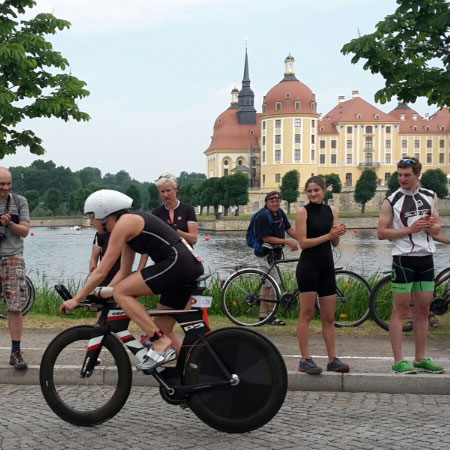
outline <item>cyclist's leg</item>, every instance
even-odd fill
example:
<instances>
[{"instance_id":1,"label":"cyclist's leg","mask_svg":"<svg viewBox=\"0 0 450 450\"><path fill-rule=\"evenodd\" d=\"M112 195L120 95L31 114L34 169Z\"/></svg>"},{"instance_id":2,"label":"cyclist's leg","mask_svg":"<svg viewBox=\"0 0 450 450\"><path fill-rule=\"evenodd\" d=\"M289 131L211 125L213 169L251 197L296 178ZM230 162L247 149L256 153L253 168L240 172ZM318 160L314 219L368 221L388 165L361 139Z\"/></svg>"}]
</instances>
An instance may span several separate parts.
<instances>
[{"instance_id":1,"label":"cyclist's leg","mask_svg":"<svg viewBox=\"0 0 450 450\"><path fill-rule=\"evenodd\" d=\"M319 297L320 307L320 313L322 324L322 335L325 343L329 361L332 362L336 356L336 335L334 323L334 319L336 307L336 299L337 297L335 293L334 295L321 296Z\"/></svg>"},{"instance_id":2,"label":"cyclist's leg","mask_svg":"<svg viewBox=\"0 0 450 450\"><path fill-rule=\"evenodd\" d=\"M298 324L297 329L297 334L301 355L303 360L311 358L309 351L309 332L310 322L313 318L315 313L315 305L317 296L317 292L300 292L300 315Z\"/></svg>"},{"instance_id":3,"label":"cyclist's leg","mask_svg":"<svg viewBox=\"0 0 450 450\"><path fill-rule=\"evenodd\" d=\"M170 316L160 316L154 318L154 322L172 342L172 343L176 350L177 355L179 354L182 346L183 339L179 336L172 330L177 322L175 318ZM160 303L159 302L156 309L191 309L192 301L191 303L190 293L185 291L184 292L180 292L178 297L175 292L173 296L175 300L181 296L189 296L189 298L186 303L182 306L175 305L171 302L167 301L169 296L165 294L161 296ZM181 304L183 304L185 300L181 300ZM172 304L168 307L167 303Z\"/></svg>"},{"instance_id":4,"label":"cyclist's leg","mask_svg":"<svg viewBox=\"0 0 450 450\"><path fill-rule=\"evenodd\" d=\"M135 272L119 282L114 288L113 296L116 301L127 314L145 333L151 337L160 330L159 329L148 314L146 308L137 300L136 296L149 296L154 294L144 280L140 272ZM156 352L162 353L168 349L172 343L169 337L163 335L158 339L154 341L153 346Z\"/></svg>"},{"instance_id":5,"label":"cyclist's leg","mask_svg":"<svg viewBox=\"0 0 450 450\"><path fill-rule=\"evenodd\" d=\"M415 347L415 361L421 361L426 355L426 350L429 325L429 315L430 305L433 297L434 289L434 268L433 257L431 256L417 258L419 266L416 274L416 278L412 288L415 300L415 313L416 319L414 325Z\"/></svg>"},{"instance_id":6,"label":"cyclist's leg","mask_svg":"<svg viewBox=\"0 0 450 450\"><path fill-rule=\"evenodd\" d=\"M261 301L260 306L260 312L259 314L260 318L264 318L268 316L276 306L276 304L274 301L276 298L276 294L270 284L271 283L267 283L262 286L261 292L261 298L271 300L267 302ZM258 265L262 267L268 273L272 265L268 263L268 262L266 257L257 257ZM281 282L278 273L278 271L274 268L270 273L279 286ZM274 321L278 320L278 324L282 325L286 324L282 321L273 316Z\"/></svg>"}]
</instances>

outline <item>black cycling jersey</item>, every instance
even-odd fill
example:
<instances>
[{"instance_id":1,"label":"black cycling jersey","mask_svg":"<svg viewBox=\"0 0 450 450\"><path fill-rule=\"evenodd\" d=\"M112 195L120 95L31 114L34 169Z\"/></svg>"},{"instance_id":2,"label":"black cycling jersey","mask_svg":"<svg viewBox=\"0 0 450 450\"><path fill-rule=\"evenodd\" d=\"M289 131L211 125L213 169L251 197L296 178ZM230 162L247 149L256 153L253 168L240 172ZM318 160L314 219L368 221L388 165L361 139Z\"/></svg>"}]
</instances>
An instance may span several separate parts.
<instances>
[{"instance_id":1,"label":"black cycling jersey","mask_svg":"<svg viewBox=\"0 0 450 450\"><path fill-rule=\"evenodd\" d=\"M163 204L153 210L152 214L158 217L165 222L175 230L180 230L184 232L188 232L188 224L191 222L197 222L197 220L194 209L191 205L186 203L178 202L178 204L174 210L174 217L172 222L169 214L169 209Z\"/></svg>"},{"instance_id":2,"label":"black cycling jersey","mask_svg":"<svg viewBox=\"0 0 450 450\"><path fill-rule=\"evenodd\" d=\"M132 212L144 218L145 223L144 228L140 234L126 243L137 253L147 253L155 263L141 270L142 277L154 294L161 294L160 303L168 307L176 309L184 309L192 293L192 288L188 286L204 272L202 263L194 256L186 242L180 238L177 232L157 217L149 213L141 212Z\"/></svg>"},{"instance_id":3,"label":"black cycling jersey","mask_svg":"<svg viewBox=\"0 0 450 450\"><path fill-rule=\"evenodd\" d=\"M140 216L144 219L145 223L143 231L137 236L126 243L136 252L142 254L147 253L155 263L163 260L168 256L173 245L181 240L177 232L157 217L149 213L139 211L130 213Z\"/></svg>"}]
</instances>

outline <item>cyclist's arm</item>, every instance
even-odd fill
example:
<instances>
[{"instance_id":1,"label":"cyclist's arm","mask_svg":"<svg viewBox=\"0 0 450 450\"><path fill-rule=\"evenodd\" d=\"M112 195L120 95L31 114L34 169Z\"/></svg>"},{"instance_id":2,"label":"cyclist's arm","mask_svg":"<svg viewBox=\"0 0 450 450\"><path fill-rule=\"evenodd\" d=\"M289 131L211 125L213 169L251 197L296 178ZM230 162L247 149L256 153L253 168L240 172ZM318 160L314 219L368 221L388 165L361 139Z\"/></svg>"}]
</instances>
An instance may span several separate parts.
<instances>
[{"instance_id":1,"label":"cyclist's arm","mask_svg":"<svg viewBox=\"0 0 450 450\"><path fill-rule=\"evenodd\" d=\"M99 246L95 245L93 245L90 259L89 268L89 272L92 272L97 266L98 261L100 256L101 250L101 249Z\"/></svg>"},{"instance_id":2,"label":"cyclist's arm","mask_svg":"<svg viewBox=\"0 0 450 450\"><path fill-rule=\"evenodd\" d=\"M178 229L177 232L180 236L184 238L190 245L194 245L197 243L198 239L198 226L197 222L189 222L188 225L188 231L186 232Z\"/></svg>"},{"instance_id":3,"label":"cyclist's arm","mask_svg":"<svg viewBox=\"0 0 450 450\"><path fill-rule=\"evenodd\" d=\"M140 271L145 268L149 257L148 254L142 254L140 260L137 271Z\"/></svg>"},{"instance_id":4,"label":"cyclist's arm","mask_svg":"<svg viewBox=\"0 0 450 450\"><path fill-rule=\"evenodd\" d=\"M437 235L433 236L433 238L436 242L437 241L447 244L450 244L450 237L447 236L441 233L440 233Z\"/></svg>"},{"instance_id":5,"label":"cyclist's arm","mask_svg":"<svg viewBox=\"0 0 450 450\"><path fill-rule=\"evenodd\" d=\"M120 269L113 278L109 284L112 287L116 285L123 279L127 277L131 272L135 257L135 252L129 246L125 244L122 250L121 257ZM148 254L147 257L148 259Z\"/></svg>"},{"instance_id":6,"label":"cyclist's arm","mask_svg":"<svg viewBox=\"0 0 450 450\"><path fill-rule=\"evenodd\" d=\"M434 211L432 216L432 220L430 221L431 225L431 227L425 230L428 233L433 237L439 235L441 229L440 216L438 210L438 201L436 193L434 196Z\"/></svg>"},{"instance_id":7,"label":"cyclist's arm","mask_svg":"<svg viewBox=\"0 0 450 450\"><path fill-rule=\"evenodd\" d=\"M80 303L82 299L86 298L94 288L98 286L106 277L120 256L126 243L141 232L144 227L144 220L141 216L127 214L120 217L111 233L107 250L100 264L91 274L83 287L77 293L72 300L76 303ZM128 261L121 262L121 267L119 272L127 269L129 265Z\"/></svg>"}]
</instances>

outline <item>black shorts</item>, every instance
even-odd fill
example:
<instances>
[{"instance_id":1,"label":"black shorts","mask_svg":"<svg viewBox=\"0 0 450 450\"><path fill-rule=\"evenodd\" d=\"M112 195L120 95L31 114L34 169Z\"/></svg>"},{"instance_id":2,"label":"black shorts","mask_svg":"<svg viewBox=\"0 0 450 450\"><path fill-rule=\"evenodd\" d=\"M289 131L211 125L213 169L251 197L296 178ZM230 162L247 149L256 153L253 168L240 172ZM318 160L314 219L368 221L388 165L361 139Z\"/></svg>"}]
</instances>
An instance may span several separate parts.
<instances>
[{"instance_id":1,"label":"black shorts","mask_svg":"<svg viewBox=\"0 0 450 450\"><path fill-rule=\"evenodd\" d=\"M434 263L432 255L422 256L413 256L395 255L393 256L392 273L392 288L394 292L403 293L407 293L413 291L434 291Z\"/></svg>"},{"instance_id":2,"label":"black shorts","mask_svg":"<svg viewBox=\"0 0 450 450\"><path fill-rule=\"evenodd\" d=\"M141 274L144 280L153 293L160 295L159 303L173 309L184 309L192 293L193 288L187 286L204 273L204 269L202 263L198 261L185 245L181 241L173 246L167 258L153 265L147 267L141 270Z\"/></svg>"},{"instance_id":3,"label":"black shorts","mask_svg":"<svg viewBox=\"0 0 450 450\"><path fill-rule=\"evenodd\" d=\"M328 296L336 294L336 283L334 267L333 266L323 267L318 267L313 264L306 261L300 261L297 266L296 273L297 281L299 288L299 292L317 292L318 296L321 297Z\"/></svg>"}]
</instances>

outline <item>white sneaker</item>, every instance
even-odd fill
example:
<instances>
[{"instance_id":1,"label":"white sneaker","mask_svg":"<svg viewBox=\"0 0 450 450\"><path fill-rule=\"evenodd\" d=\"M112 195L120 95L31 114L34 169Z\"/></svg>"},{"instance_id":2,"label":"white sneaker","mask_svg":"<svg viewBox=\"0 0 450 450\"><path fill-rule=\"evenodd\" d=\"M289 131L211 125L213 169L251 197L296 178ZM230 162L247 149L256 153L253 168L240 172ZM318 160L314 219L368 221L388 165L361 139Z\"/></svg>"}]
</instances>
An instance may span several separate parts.
<instances>
[{"instance_id":1,"label":"white sneaker","mask_svg":"<svg viewBox=\"0 0 450 450\"><path fill-rule=\"evenodd\" d=\"M161 353L157 352L152 348L150 349L145 357L143 362L137 364L136 368L141 371L146 370L152 370L166 363L175 359L176 355L175 348L170 346L165 352Z\"/></svg>"}]
</instances>

